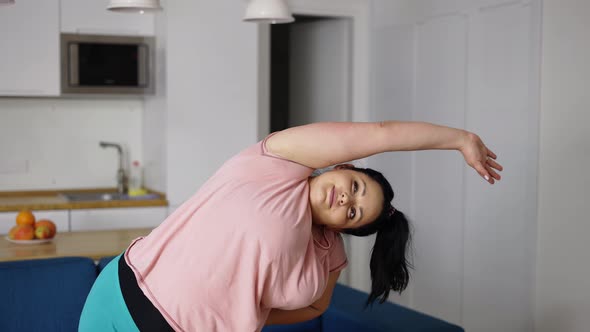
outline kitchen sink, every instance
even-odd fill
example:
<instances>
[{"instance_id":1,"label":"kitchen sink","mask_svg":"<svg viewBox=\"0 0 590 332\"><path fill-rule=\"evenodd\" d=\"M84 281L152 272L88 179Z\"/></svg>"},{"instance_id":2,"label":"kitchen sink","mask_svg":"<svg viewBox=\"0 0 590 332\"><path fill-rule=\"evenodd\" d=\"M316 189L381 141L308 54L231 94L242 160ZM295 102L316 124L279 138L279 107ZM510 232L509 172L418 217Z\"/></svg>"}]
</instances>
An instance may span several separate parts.
<instances>
[{"instance_id":1,"label":"kitchen sink","mask_svg":"<svg viewBox=\"0 0 590 332\"><path fill-rule=\"evenodd\" d=\"M67 200L72 202L89 201L102 201L121 200L125 200L129 199L129 196L121 194L114 192L83 192L81 193L64 193L62 194Z\"/></svg>"},{"instance_id":2,"label":"kitchen sink","mask_svg":"<svg viewBox=\"0 0 590 332\"><path fill-rule=\"evenodd\" d=\"M137 196L129 196L126 194L120 194L116 192L111 191L109 192L81 192L61 193L61 196L68 200L70 202L102 201L125 200L148 200L159 199L160 195L153 193L149 193L145 195Z\"/></svg>"}]
</instances>

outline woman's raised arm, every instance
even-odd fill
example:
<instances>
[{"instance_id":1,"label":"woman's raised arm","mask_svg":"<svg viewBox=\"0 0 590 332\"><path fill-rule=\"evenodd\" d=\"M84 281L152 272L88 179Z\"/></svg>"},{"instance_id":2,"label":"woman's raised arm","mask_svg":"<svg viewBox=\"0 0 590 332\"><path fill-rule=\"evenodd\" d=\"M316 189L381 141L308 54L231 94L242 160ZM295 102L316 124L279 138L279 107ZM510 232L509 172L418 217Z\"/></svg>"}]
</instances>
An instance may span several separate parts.
<instances>
[{"instance_id":1,"label":"woman's raised arm","mask_svg":"<svg viewBox=\"0 0 590 332\"><path fill-rule=\"evenodd\" d=\"M479 174L491 183L501 177L490 168L503 169L498 163L488 164L488 157L495 159L495 154L486 148L477 135L464 130L422 122L385 121L372 123L334 122L316 123L290 128L277 133L268 139L266 147L269 151L285 158L312 168L321 168L354 160L389 151L411 151L436 149L447 150L458 150L463 153L468 164L477 170Z\"/></svg>"}]
</instances>

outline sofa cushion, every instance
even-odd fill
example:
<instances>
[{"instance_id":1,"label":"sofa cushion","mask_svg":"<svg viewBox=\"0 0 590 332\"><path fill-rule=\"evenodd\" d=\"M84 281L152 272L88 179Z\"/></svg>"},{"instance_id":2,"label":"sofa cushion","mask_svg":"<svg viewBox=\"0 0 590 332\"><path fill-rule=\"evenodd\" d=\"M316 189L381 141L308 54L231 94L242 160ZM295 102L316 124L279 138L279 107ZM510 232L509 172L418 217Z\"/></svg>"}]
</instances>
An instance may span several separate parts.
<instances>
[{"instance_id":1,"label":"sofa cushion","mask_svg":"<svg viewBox=\"0 0 590 332\"><path fill-rule=\"evenodd\" d=\"M317 318L312 320L300 323L287 325L275 325L264 327L261 332L322 332L321 325L321 318Z\"/></svg>"},{"instance_id":2,"label":"sofa cushion","mask_svg":"<svg viewBox=\"0 0 590 332\"><path fill-rule=\"evenodd\" d=\"M463 332L462 328L458 326L439 319L402 306L390 302L386 302L382 304L376 303L366 309L364 307L368 294L343 285L337 284L334 290L330 307L326 313L322 316L324 332L331 331L354 331L350 329L346 330L346 325L333 326L347 317L352 320L350 324L356 320L360 321L366 327L364 331L389 331L410 332L429 331L452 332Z\"/></svg>"},{"instance_id":3,"label":"sofa cushion","mask_svg":"<svg viewBox=\"0 0 590 332\"><path fill-rule=\"evenodd\" d=\"M31 260L0 263L0 293L2 297L0 304L0 331L6 332L15 331L76 331L83 305L96 277L96 267L92 259L77 257Z\"/></svg>"},{"instance_id":4,"label":"sofa cushion","mask_svg":"<svg viewBox=\"0 0 590 332\"><path fill-rule=\"evenodd\" d=\"M371 325L371 322L367 322L364 318L336 309L332 307L327 310L322 316L322 332L360 332L358 331L367 332L381 332L384 331ZM397 331L396 329L391 331Z\"/></svg>"},{"instance_id":5,"label":"sofa cushion","mask_svg":"<svg viewBox=\"0 0 590 332\"><path fill-rule=\"evenodd\" d=\"M113 258L117 256L108 256L100 259L97 264L98 272L100 273Z\"/></svg>"}]
</instances>

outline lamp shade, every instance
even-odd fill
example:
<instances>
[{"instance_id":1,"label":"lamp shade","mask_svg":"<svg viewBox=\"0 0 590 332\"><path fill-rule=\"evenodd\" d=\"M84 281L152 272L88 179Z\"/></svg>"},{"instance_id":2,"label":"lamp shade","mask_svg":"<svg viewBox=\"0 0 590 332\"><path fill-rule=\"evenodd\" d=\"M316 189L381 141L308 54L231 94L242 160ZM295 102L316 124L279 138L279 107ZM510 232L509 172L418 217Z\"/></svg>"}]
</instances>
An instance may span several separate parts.
<instances>
[{"instance_id":1,"label":"lamp shade","mask_svg":"<svg viewBox=\"0 0 590 332\"><path fill-rule=\"evenodd\" d=\"M289 23L294 21L294 18L284 0L250 0L243 21L259 23L269 23L273 24L278 23Z\"/></svg>"},{"instance_id":2,"label":"lamp shade","mask_svg":"<svg viewBox=\"0 0 590 332\"><path fill-rule=\"evenodd\" d=\"M158 0L111 0L107 8L109 10L119 12L137 13L141 13L149 11L154 11L161 10L160 1Z\"/></svg>"}]
</instances>

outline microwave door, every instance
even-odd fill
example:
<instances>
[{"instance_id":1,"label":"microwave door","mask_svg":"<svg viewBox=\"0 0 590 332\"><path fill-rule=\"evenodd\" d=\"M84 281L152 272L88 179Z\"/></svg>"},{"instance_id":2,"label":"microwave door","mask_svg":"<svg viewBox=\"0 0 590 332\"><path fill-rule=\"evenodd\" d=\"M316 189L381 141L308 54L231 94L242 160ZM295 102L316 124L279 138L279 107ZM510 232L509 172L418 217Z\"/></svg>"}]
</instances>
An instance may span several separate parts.
<instances>
[{"instance_id":1,"label":"microwave door","mask_svg":"<svg viewBox=\"0 0 590 332\"><path fill-rule=\"evenodd\" d=\"M90 86L107 87L111 86L130 87L138 87L138 67L139 57L137 45L115 44L101 44L81 43L79 46L79 82L81 86Z\"/></svg>"}]
</instances>

